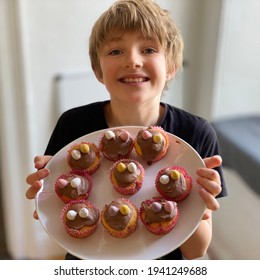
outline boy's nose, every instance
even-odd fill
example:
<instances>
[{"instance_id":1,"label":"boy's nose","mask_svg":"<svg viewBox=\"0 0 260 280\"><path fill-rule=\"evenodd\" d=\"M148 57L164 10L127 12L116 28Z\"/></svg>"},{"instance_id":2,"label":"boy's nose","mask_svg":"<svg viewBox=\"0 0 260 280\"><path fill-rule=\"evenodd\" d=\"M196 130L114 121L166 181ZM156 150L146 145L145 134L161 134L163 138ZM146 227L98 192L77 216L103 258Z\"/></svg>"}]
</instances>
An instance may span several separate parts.
<instances>
[{"instance_id":1,"label":"boy's nose","mask_svg":"<svg viewBox=\"0 0 260 280\"><path fill-rule=\"evenodd\" d=\"M132 52L131 52L127 55L125 63L125 66L129 68L137 68L142 67L143 61L142 63L142 58L140 54L134 51Z\"/></svg>"}]
</instances>

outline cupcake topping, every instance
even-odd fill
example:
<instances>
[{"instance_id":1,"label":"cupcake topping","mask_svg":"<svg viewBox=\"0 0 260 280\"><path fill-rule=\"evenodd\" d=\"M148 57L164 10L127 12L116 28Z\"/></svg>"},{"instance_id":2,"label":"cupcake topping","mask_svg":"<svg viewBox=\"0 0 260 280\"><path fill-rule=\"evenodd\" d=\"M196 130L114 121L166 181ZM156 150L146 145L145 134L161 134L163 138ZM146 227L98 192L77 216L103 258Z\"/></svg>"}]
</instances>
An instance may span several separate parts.
<instances>
[{"instance_id":1,"label":"cupcake topping","mask_svg":"<svg viewBox=\"0 0 260 280\"><path fill-rule=\"evenodd\" d=\"M138 146L137 147L140 154L148 163L151 162L161 153L165 146L165 140L163 135L158 131L149 127L148 128L140 130L137 135L136 140Z\"/></svg>"},{"instance_id":2,"label":"cupcake topping","mask_svg":"<svg viewBox=\"0 0 260 280\"><path fill-rule=\"evenodd\" d=\"M73 210L69 210L67 213L67 218L70 220L75 220L76 216L77 216L77 212Z\"/></svg>"},{"instance_id":3,"label":"cupcake topping","mask_svg":"<svg viewBox=\"0 0 260 280\"><path fill-rule=\"evenodd\" d=\"M153 137L154 144L155 143L159 143L163 141L163 136L160 134L155 134Z\"/></svg>"},{"instance_id":4,"label":"cupcake topping","mask_svg":"<svg viewBox=\"0 0 260 280\"><path fill-rule=\"evenodd\" d=\"M120 162L121 163L118 163L117 167L116 167L118 172L122 173L123 172L126 170L126 165L124 163Z\"/></svg>"},{"instance_id":5,"label":"cupcake topping","mask_svg":"<svg viewBox=\"0 0 260 280\"><path fill-rule=\"evenodd\" d=\"M73 150L71 154L72 158L75 160L79 160L81 157L81 155L80 151L76 150Z\"/></svg>"},{"instance_id":6,"label":"cupcake topping","mask_svg":"<svg viewBox=\"0 0 260 280\"><path fill-rule=\"evenodd\" d=\"M178 196L182 194L186 191L187 187L186 181L184 175L180 172L177 170L173 170L169 168L166 168L162 173L158 181L158 187L165 193L169 196L173 198Z\"/></svg>"},{"instance_id":7,"label":"cupcake topping","mask_svg":"<svg viewBox=\"0 0 260 280\"><path fill-rule=\"evenodd\" d=\"M90 149L89 145L87 144L82 144L80 147L80 151L83 153L88 153Z\"/></svg>"},{"instance_id":8,"label":"cupcake topping","mask_svg":"<svg viewBox=\"0 0 260 280\"><path fill-rule=\"evenodd\" d=\"M115 138L115 133L113 131L109 130L105 132L105 135L106 139L111 140L109 139Z\"/></svg>"},{"instance_id":9,"label":"cupcake topping","mask_svg":"<svg viewBox=\"0 0 260 280\"><path fill-rule=\"evenodd\" d=\"M79 189L82 183L80 178L76 177L77 178L73 178L70 183L72 185L70 186L77 189L78 187Z\"/></svg>"},{"instance_id":10,"label":"cupcake topping","mask_svg":"<svg viewBox=\"0 0 260 280\"><path fill-rule=\"evenodd\" d=\"M68 181L64 179L58 179L57 184L60 189L62 189L66 187L68 185Z\"/></svg>"},{"instance_id":11,"label":"cupcake topping","mask_svg":"<svg viewBox=\"0 0 260 280\"><path fill-rule=\"evenodd\" d=\"M134 173L137 171L137 166L134 162L130 162L127 167L129 172Z\"/></svg>"},{"instance_id":12,"label":"cupcake topping","mask_svg":"<svg viewBox=\"0 0 260 280\"><path fill-rule=\"evenodd\" d=\"M121 187L127 186L137 180L137 179L141 173L141 170L140 170L135 162L120 162L118 163L117 164L115 169L114 167L113 174L115 179L119 184Z\"/></svg>"},{"instance_id":13,"label":"cupcake topping","mask_svg":"<svg viewBox=\"0 0 260 280\"><path fill-rule=\"evenodd\" d=\"M113 205L110 205L109 210L109 215L113 217L117 215L119 210L120 209Z\"/></svg>"},{"instance_id":14,"label":"cupcake topping","mask_svg":"<svg viewBox=\"0 0 260 280\"><path fill-rule=\"evenodd\" d=\"M114 200L107 206L104 212L104 218L106 222L109 226L115 230L123 230L127 225L128 224L132 214L132 210L131 206L124 202L119 200Z\"/></svg>"},{"instance_id":15,"label":"cupcake topping","mask_svg":"<svg viewBox=\"0 0 260 280\"><path fill-rule=\"evenodd\" d=\"M161 204L158 202L153 202L151 206L151 210L156 213L160 212L162 208L162 204Z\"/></svg>"},{"instance_id":16,"label":"cupcake topping","mask_svg":"<svg viewBox=\"0 0 260 280\"><path fill-rule=\"evenodd\" d=\"M89 168L95 161L96 157L96 153L94 149L89 145L85 143L81 143L81 144L75 147L71 152L69 159L69 163L71 167L81 170Z\"/></svg>"},{"instance_id":17,"label":"cupcake topping","mask_svg":"<svg viewBox=\"0 0 260 280\"><path fill-rule=\"evenodd\" d=\"M159 180L161 181L159 182L165 185L169 183L170 179L168 175L163 175L159 177L161 178Z\"/></svg>"},{"instance_id":18,"label":"cupcake topping","mask_svg":"<svg viewBox=\"0 0 260 280\"><path fill-rule=\"evenodd\" d=\"M73 204L67 212L66 216L67 218L65 223L68 227L76 229L80 229L84 227L85 226L90 226L94 224L98 221L99 215L99 210L94 207L88 207L90 206L83 204L85 203L75 203L77 204Z\"/></svg>"},{"instance_id":19,"label":"cupcake topping","mask_svg":"<svg viewBox=\"0 0 260 280\"><path fill-rule=\"evenodd\" d=\"M121 205L120 210L121 214L124 215L124 216L129 214L131 210L130 209L128 205Z\"/></svg>"},{"instance_id":20,"label":"cupcake topping","mask_svg":"<svg viewBox=\"0 0 260 280\"><path fill-rule=\"evenodd\" d=\"M180 177L181 176L179 171L177 170L172 170L170 174L171 178L174 180L178 180Z\"/></svg>"},{"instance_id":21,"label":"cupcake topping","mask_svg":"<svg viewBox=\"0 0 260 280\"><path fill-rule=\"evenodd\" d=\"M145 130L142 132L142 136L143 140L149 140L147 139L152 138L152 133L147 130Z\"/></svg>"},{"instance_id":22,"label":"cupcake topping","mask_svg":"<svg viewBox=\"0 0 260 280\"><path fill-rule=\"evenodd\" d=\"M168 201L164 199L157 199L154 201L149 201L149 200L142 203L141 205L144 210L145 216L145 222L148 223L155 223L159 222L168 221L175 217L177 213L177 203L176 203L172 201Z\"/></svg>"},{"instance_id":23,"label":"cupcake topping","mask_svg":"<svg viewBox=\"0 0 260 280\"><path fill-rule=\"evenodd\" d=\"M86 194L88 192L90 184L88 180L81 176L71 175L66 178L61 178L57 180L57 186L59 187L59 191L64 195L73 199L75 199L82 195Z\"/></svg>"},{"instance_id":24,"label":"cupcake topping","mask_svg":"<svg viewBox=\"0 0 260 280\"><path fill-rule=\"evenodd\" d=\"M87 218L89 215L89 210L88 209L84 207L85 208L81 208L79 211L79 216L82 218Z\"/></svg>"},{"instance_id":25,"label":"cupcake topping","mask_svg":"<svg viewBox=\"0 0 260 280\"><path fill-rule=\"evenodd\" d=\"M121 156L123 157L128 155L131 150L133 146L133 140L129 132L126 131L121 129L115 129L113 130L108 130L104 133L104 137L101 138L100 146L102 151L109 157L117 159L117 158Z\"/></svg>"},{"instance_id":26,"label":"cupcake topping","mask_svg":"<svg viewBox=\"0 0 260 280\"><path fill-rule=\"evenodd\" d=\"M82 156L82 154L88 154L90 150L90 148L88 144L81 144L78 149L74 149L71 154L71 156L72 156L74 160L79 160Z\"/></svg>"}]
</instances>

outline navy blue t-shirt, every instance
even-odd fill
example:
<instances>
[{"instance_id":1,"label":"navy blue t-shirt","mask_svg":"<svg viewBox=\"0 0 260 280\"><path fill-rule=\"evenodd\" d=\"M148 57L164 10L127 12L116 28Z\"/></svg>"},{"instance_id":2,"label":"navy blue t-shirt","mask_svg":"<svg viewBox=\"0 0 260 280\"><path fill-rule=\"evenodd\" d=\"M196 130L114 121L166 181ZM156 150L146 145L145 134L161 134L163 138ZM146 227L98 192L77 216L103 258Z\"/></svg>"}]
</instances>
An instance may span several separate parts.
<instances>
[{"instance_id":1,"label":"navy blue t-shirt","mask_svg":"<svg viewBox=\"0 0 260 280\"><path fill-rule=\"evenodd\" d=\"M177 136L184 140L194 148L202 158L204 158L219 154L218 142L216 134L212 126L204 119L165 103L160 103L165 107L164 114L160 121L157 125L162 127L164 130ZM102 101L71 109L61 115L52 134L44 155L53 155L69 143L78 138L85 135L108 127L105 117L104 109L105 105L108 101ZM222 191L217 197L223 197L227 195L225 184L221 167L216 168L221 177L222 187ZM165 256L164 259L180 259L182 258L180 250L176 248L176 250ZM66 259L78 259L70 254L67 254Z\"/></svg>"}]
</instances>

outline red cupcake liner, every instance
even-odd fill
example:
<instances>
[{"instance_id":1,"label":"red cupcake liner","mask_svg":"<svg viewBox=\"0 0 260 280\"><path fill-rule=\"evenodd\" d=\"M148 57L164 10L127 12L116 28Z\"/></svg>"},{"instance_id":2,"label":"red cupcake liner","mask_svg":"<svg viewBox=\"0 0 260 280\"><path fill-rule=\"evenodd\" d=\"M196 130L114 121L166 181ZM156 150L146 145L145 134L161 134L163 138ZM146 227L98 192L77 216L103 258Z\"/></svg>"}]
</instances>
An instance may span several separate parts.
<instances>
[{"instance_id":1,"label":"red cupcake liner","mask_svg":"<svg viewBox=\"0 0 260 280\"><path fill-rule=\"evenodd\" d=\"M187 173L186 169L180 166L173 166L171 167L166 167L160 170L157 174L155 181L155 186L160 195L164 198L168 200L172 200L173 201L178 202L182 201L187 198L192 190L193 185L192 182L192 177ZM182 194L176 197L172 197L168 195L164 192L158 186L158 182L160 177L164 172L167 168L174 169L182 173L185 179L187 187L186 191Z\"/></svg>"},{"instance_id":2,"label":"red cupcake liner","mask_svg":"<svg viewBox=\"0 0 260 280\"><path fill-rule=\"evenodd\" d=\"M91 176L87 173L82 171L76 170L74 170L70 172L66 174L66 173L61 174L56 180L54 186L54 188L55 192L60 199L65 203L68 203L74 200L76 200L87 199L89 196L93 188L93 180ZM61 193L57 183L59 179L66 179L71 176L69 175L76 175L82 177L87 180L89 185L88 187L88 191L84 194L81 195L76 198L72 198L68 197Z\"/></svg>"}]
</instances>

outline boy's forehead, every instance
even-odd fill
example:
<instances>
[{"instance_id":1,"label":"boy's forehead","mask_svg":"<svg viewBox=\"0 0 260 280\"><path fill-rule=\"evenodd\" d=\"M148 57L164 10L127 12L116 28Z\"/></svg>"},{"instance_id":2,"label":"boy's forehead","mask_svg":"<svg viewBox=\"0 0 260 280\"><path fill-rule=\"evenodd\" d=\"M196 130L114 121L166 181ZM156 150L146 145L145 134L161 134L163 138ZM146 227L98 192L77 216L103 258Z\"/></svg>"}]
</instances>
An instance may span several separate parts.
<instances>
[{"instance_id":1,"label":"boy's forehead","mask_svg":"<svg viewBox=\"0 0 260 280\"><path fill-rule=\"evenodd\" d=\"M132 37L137 37L135 38L139 40L152 41L156 41L156 36L148 36L144 34L139 31L130 31L126 32L118 31L114 31L107 35L106 42L117 42L122 41L127 38Z\"/></svg>"}]
</instances>

